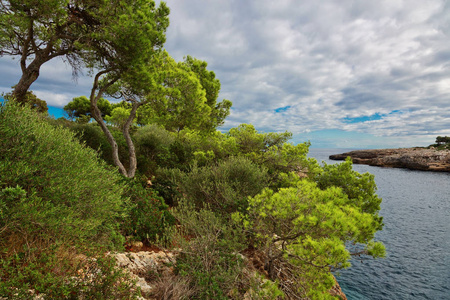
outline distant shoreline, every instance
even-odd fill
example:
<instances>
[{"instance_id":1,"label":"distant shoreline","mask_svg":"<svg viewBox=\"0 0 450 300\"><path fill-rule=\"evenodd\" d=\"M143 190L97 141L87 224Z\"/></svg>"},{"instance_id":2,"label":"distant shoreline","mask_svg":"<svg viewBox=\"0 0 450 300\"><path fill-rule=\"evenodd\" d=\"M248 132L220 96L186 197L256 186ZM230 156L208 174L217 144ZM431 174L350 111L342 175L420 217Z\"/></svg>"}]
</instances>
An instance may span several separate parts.
<instances>
[{"instance_id":1,"label":"distant shoreline","mask_svg":"<svg viewBox=\"0 0 450 300\"><path fill-rule=\"evenodd\" d=\"M330 155L328 159L335 160L344 160L349 156L355 164L364 164L372 166L403 168L414 170L442 172L450 172L450 150L441 150L415 147L415 148L382 149L364 150L357 150L338 154Z\"/></svg>"}]
</instances>

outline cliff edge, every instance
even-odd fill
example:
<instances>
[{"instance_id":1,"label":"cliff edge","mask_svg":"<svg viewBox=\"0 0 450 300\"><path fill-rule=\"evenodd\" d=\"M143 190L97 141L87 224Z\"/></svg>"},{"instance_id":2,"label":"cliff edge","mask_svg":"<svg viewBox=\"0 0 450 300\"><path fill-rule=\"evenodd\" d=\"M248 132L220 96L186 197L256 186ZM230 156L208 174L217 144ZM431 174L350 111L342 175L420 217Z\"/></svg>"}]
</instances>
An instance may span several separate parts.
<instances>
[{"instance_id":1,"label":"cliff edge","mask_svg":"<svg viewBox=\"0 0 450 300\"><path fill-rule=\"evenodd\" d=\"M344 160L349 156L355 164L365 164L373 166L404 168L415 170L431 171L450 172L450 150L437 150L433 148L401 148L399 149L387 149L365 150L358 150L340 154L330 155L328 159L335 160Z\"/></svg>"}]
</instances>

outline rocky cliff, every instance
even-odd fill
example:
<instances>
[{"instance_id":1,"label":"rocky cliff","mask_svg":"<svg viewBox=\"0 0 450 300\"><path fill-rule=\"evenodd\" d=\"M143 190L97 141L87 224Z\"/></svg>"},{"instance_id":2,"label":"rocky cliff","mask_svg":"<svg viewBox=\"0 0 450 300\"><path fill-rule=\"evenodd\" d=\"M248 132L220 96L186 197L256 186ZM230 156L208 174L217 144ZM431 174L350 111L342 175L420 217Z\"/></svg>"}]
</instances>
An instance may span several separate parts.
<instances>
[{"instance_id":1,"label":"rocky cliff","mask_svg":"<svg viewBox=\"0 0 450 300\"><path fill-rule=\"evenodd\" d=\"M349 156L355 164L365 164L373 166L405 168L415 170L433 171L450 172L450 150L437 150L432 148L428 149L424 148L402 148L398 149L387 149L365 150L359 150L338 154L332 155L328 158L332 160L344 160Z\"/></svg>"}]
</instances>

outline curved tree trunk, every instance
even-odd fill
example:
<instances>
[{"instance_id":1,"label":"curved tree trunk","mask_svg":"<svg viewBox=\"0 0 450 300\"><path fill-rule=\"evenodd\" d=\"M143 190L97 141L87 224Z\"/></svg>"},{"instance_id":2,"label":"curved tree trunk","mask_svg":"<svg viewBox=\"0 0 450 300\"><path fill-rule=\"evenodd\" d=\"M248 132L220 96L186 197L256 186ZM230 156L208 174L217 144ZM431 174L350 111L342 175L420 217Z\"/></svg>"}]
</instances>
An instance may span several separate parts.
<instances>
[{"instance_id":1,"label":"curved tree trunk","mask_svg":"<svg viewBox=\"0 0 450 300\"><path fill-rule=\"evenodd\" d=\"M42 58L38 56L29 64L29 66L25 68L24 63L21 62L22 68L22 75L18 83L14 88L13 92L13 96L18 102L23 104L25 101L26 94L32 84L36 81L39 76L40 68L44 63L48 61L48 59Z\"/></svg>"},{"instance_id":2,"label":"curved tree trunk","mask_svg":"<svg viewBox=\"0 0 450 300\"><path fill-rule=\"evenodd\" d=\"M91 114L100 126L112 148L112 156L114 164L119 168L119 172L124 176L130 178L134 178L137 166L137 162L134 144L133 144L129 130L136 113L137 109L141 104L137 102L133 102L131 113L122 129L122 132L129 148L129 167L128 172L120 160L117 143L102 117L101 112L97 105L98 101L101 97L104 91L118 80L118 77L111 80L96 93L98 87L98 83L100 76L107 73L111 70L106 70L98 73L95 77L93 86L90 97L91 107Z\"/></svg>"},{"instance_id":3,"label":"curved tree trunk","mask_svg":"<svg viewBox=\"0 0 450 300\"><path fill-rule=\"evenodd\" d=\"M93 105L91 101L91 112L93 117L97 122L100 126L106 137L112 149L112 156L114 164L119 168L119 172L124 176L129 177L127 171L124 166L120 160L118 152L118 146L112 134L109 130L101 115L101 113L97 106L96 101L97 103L99 96Z\"/></svg>"},{"instance_id":4,"label":"curved tree trunk","mask_svg":"<svg viewBox=\"0 0 450 300\"><path fill-rule=\"evenodd\" d=\"M13 92L13 96L18 102L23 104L25 102L26 94L29 89L29 88L34 81L38 78L39 74L39 69L37 69L30 72L23 74L18 83L14 88Z\"/></svg>"},{"instance_id":5,"label":"curved tree trunk","mask_svg":"<svg viewBox=\"0 0 450 300\"><path fill-rule=\"evenodd\" d=\"M130 128L134 119L136 115L137 109L142 104L135 101L134 101L132 105L132 109L131 110L130 115L127 120L122 129L122 132L128 146L129 152L129 167L127 175L127 177L132 178L136 175L135 174L137 167L136 151L135 150L134 144L131 138L130 132Z\"/></svg>"}]
</instances>

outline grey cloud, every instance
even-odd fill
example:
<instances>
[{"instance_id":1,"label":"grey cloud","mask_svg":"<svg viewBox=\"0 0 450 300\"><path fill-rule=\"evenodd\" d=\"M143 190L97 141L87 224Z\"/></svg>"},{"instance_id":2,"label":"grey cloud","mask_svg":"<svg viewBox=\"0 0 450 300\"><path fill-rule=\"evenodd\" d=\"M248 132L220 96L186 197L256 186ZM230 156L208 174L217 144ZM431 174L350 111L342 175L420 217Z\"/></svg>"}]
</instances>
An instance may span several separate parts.
<instances>
[{"instance_id":1,"label":"grey cloud","mask_svg":"<svg viewBox=\"0 0 450 300\"><path fill-rule=\"evenodd\" d=\"M337 106L341 106L343 109L351 111L362 107L367 108L374 108L379 107L379 102L384 100L383 98L375 94L367 92L361 91L353 87L348 87L342 90L343 96L341 100L335 104Z\"/></svg>"},{"instance_id":2,"label":"grey cloud","mask_svg":"<svg viewBox=\"0 0 450 300\"><path fill-rule=\"evenodd\" d=\"M19 78L18 69L20 68L17 60L13 60L9 57L3 57L1 58L0 59L0 70L1 68L0 75L0 92L6 93L11 91L11 87L16 84L17 84Z\"/></svg>"}]
</instances>

